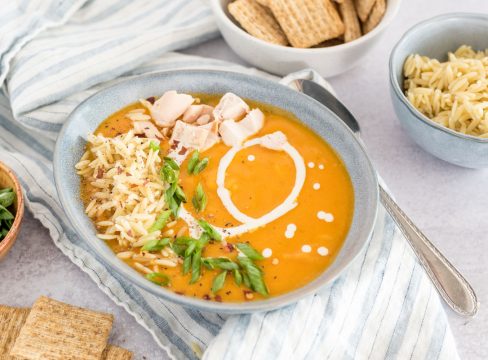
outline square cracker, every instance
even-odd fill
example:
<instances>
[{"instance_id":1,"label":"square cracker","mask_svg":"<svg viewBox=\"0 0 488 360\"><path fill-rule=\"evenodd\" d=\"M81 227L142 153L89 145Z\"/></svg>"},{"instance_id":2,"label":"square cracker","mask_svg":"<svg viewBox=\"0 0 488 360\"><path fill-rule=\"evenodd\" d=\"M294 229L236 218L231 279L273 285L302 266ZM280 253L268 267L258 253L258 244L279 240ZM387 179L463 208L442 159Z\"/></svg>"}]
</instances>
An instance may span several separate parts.
<instances>
[{"instance_id":1,"label":"square cracker","mask_svg":"<svg viewBox=\"0 0 488 360\"><path fill-rule=\"evenodd\" d=\"M28 359L44 359L55 360L60 359L69 360L97 360L101 359L102 354L107 345L108 336L112 327L113 319L112 315L93 311L69 305L41 296L34 304L11 351L10 355Z\"/></svg>"},{"instance_id":2,"label":"square cracker","mask_svg":"<svg viewBox=\"0 0 488 360\"><path fill-rule=\"evenodd\" d=\"M358 18L354 5L353 0L343 0L339 7L345 27L344 40L346 43L354 40L362 36L361 29L361 25Z\"/></svg>"},{"instance_id":3,"label":"square cracker","mask_svg":"<svg viewBox=\"0 0 488 360\"><path fill-rule=\"evenodd\" d=\"M299 48L308 48L330 39L336 38L344 33L344 25L338 13L334 4L329 0L271 0L270 7L275 17L286 35L292 46Z\"/></svg>"},{"instance_id":4,"label":"square cracker","mask_svg":"<svg viewBox=\"0 0 488 360\"><path fill-rule=\"evenodd\" d=\"M236 0L228 5L229 12L240 25L251 35L262 40L272 43L286 46L288 44L288 40L274 17L268 8L264 7L254 0Z\"/></svg>"},{"instance_id":5,"label":"square cracker","mask_svg":"<svg viewBox=\"0 0 488 360\"><path fill-rule=\"evenodd\" d=\"M8 355L21 329L24 324L27 317L29 313L30 309L22 308L17 308L1 305L0 306L0 360L14 359Z\"/></svg>"},{"instance_id":6,"label":"square cracker","mask_svg":"<svg viewBox=\"0 0 488 360\"><path fill-rule=\"evenodd\" d=\"M109 344L106 348L103 354L102 359L105 360L132 360L133 355L132 352L120 347L112 345Z\"/></svg>"},{"instance_id":7,"label":"square cracker","mask_svg":"<svg viewBox=\"0 0 488 360\"><path fill-rule=\"evenodd\" d=\"M371 31L372 30L379 24L383 17L386 10L386 0L376 0L376 1L367 20L363 23L363 31L365 34Z\"/></svg>"},{"instance_id":8,"label":"square cracker","mask_svg":"<svg viewBox=\"0 0 488 360\"><path fill-rule=\"evenodd\" d=\"M362 22L366 21L376 1L377 0L355 0L356 9L358 14L358 16Z\"/></svg>"}]
</instances>

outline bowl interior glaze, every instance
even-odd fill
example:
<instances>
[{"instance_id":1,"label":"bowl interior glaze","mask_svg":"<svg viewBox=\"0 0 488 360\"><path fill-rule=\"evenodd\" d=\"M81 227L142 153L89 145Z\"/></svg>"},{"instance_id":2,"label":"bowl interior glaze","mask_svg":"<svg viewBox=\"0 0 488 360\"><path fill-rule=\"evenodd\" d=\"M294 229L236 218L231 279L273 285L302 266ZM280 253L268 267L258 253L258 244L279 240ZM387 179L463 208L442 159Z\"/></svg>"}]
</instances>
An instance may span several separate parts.
<instances>
[{"instance_id":1,"label":"bowl interior glaze","mask_svg":"<svg viewBox=\"0 0 488 360\"><path fill-rule=\"evenodd\" d=\"M204 310L231 313L242 313L274 309L294 302L306 295L314 292L337 277L357 256L369 241L377 214L378 198L378 187L376 174L362 146L347 127L329 110L310 98L271 81L233 72L198 70L155 73L141 76L125 81L103 90L84 101L72 112L59 135L54 155L54 170L57 189L63 206L76 231L111 268L136 285L160 297L189 306L193 306ZM242 97L271 104L291 112L332 146L345 164L352 180L355 197L354 211L352 224L344 245L334 263L319 277L302 288L286 294L261 301L241 303L219 303L181 296L151 283L138 273L117 258L109 247L95 236L95 230L90 219L85 215L83 205L80 199L80 180L73 168L84 152L87 135L95 130L106 117L123 107L142 98L158 95L174 88L180 92L220 94L233 92Z\"/></svg>"}]
</instances>

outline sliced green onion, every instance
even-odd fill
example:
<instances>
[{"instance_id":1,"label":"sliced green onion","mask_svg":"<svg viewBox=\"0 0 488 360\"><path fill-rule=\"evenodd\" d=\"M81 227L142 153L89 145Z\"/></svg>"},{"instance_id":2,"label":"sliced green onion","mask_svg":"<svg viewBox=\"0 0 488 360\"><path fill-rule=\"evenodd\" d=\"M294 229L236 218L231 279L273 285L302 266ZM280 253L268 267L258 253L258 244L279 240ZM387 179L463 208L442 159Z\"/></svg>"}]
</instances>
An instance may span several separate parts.
<instances>
[{"instance_id":1,"label":"sliced green onion","mask_svg":"<svg viewBox=\"0 0 488 360\"><path fill-rule=\"evenodd\" d=\"M175 190L174 195L179 201L186 203L187 199L185 193L184 193L182 188L178 185L177 185Z\"/></svg>"},{"instance_id":2,"label":"sliced green onion","mask_svg":"<svg viewBox=\"0 0 488 360\"><path fill-rule=\"evenodd\" d=\"M195 193L192 199L192 203L194 207L197 212L202 212L206 208L207 202L208 200L206 195L201 184L202 183L199 183L196 188Z\"/></svg>"},{"instance_id":3,"label":"sliced green onion","mask_svg":"<svg viewBox=\"0 0 488 360\"><path fill-rule=\"evenodd\" d=\"M170 242L170 238L162 238L164 239L160 239L152 240L148 242L143 246L141 250L146 251L159 251L163 249L164 247L168 246Z\"/></svg>"},{"instance_id":4,"label":"sliced green onion","mask_svg":"<svg viewBox=\"0 0 488 360\"><path fill-rule=\"evenodd\" d=\"M190 270L192 262L192 258L191 255L185 257L183 263L183 273L184 275L188 273Z\"/></svg>"},{"instance_id":5,"label":"sliced green onion","mask_svg":"<svg viewBox=\"0 0 488 360\"><path fill-rule=\"evenodd\" d=\"M173 169L173 170L177 171L181 168L179 166L174 159L167 157L165 157L164 160L164 164L167 165Z\"/></svg>"},{"instance_id":6,"label":"sliced green onion","mask_svg":"<svg viewBox=\"0 0 488 360\"><path fill-rule=\"evenodd\" d=\"M205 158L201 160L194 166L193 173L195 175L196 175L203 171L207 166L209 162L209 159L207 158Z\"/></svg>"},{"instance_id":7,"label":"sliced green onion","mask_svg":"<svg viewBox=\"0 0 488 360\"><path fill-rule=\"evenodd\" d=\"M193 174L194 169L199 160L199 152L198 150L194 150L192 154L188 163L187 169L189 174Z\"/></svg>"},{"instance_id":8,"label":"sliced green onion","mask_svg":"<svg viewBox=\"0 0 488 360\"><path fill-rule=\"evenodd\" d=\"M251 259L244 255L240 255L236 258L240 264L245 271L246 276L248 277L248 281L251 289L255 291L264 296L268 296L268 290L264 281L262 271L259 267L255 265ZM244 281L246 284L246 279L244 276Z\"/></svg>"},{"instance_id":9,"label":"sliced green onion","mask_svg":"<svg viewBox=\"0 0 488 360\"><path fill-rule=\"evenodd\" d=\"M201 255L202 249L198 248L193 255L192 260L192 268L190 284L192 284L198 281L200 277L201 271Z\"/></svg>"},{"instance_id":10,"label":"sliced green onion","mask_svg":"<svg viewBox=\"0 0 488 360\"><path fill-rule=\"evenodd\" d=\"M209 235L210 239L213 239L221 242L222 238L221 234L206 221L202 219L201 218L198 222L200 226L204 231L204 233L206 233Z\"/></svg>"},{"instance_id":11,"label":"sliced green onion","mask_svg":"<svg viewBox=\"0 0 488 360\"><path fill-rule=\"evenodd\" d=\"M243 280L242 275L240 271L236 269L237 270L233 270L234 280L237 286L239 286L241 285Z\"/></svg>"},{"instance_id":12,"label":"sliced green onion","mask_svg":"<svg viewBox=\"0 0 488 360\"><path fill-rule=\"evenodd\" d=\"M160 145L153 141L150 141L149 146L149 148L155 152L158 152L160 149Z\"/></svg>"},{"instance_id":13,"label":"sliced green onion","mask_svg":"<svg viewBox=\"0 0 488 360\"><path fill-rule=\"evenodd\" d=\"M169 284L170 280L170 278L166 275L162 273L157 272L153 272L145 275L146 279L156 284L161 286L165 286Z\"/></svg>"},{"instance_id":14,"label":"sliced green onion","mask_svg":"<svg viewBox=\"0 0 488 360\"><path fill-rule=\"evenodd\" d=\"M238 264L229 259L224 257L219 257L221 258L204 258L202 261L204 265L211 269L232 270L238 270L239 268Z\"/></svg>"},{"instance_id":15,"label":"sliced green onion","mask_svg":"<svg viewBox=\"0 0 488 360\"><path fill-rule=\"evenodd\" d=\"M212 286L212 292L215 293L222 289L225 283L226 275L227 275L227 271L224 271L222 272L214 278Z\"/></svg>"},{"instance_id":16,"label":"sliced green onion","mask_svg":"<svg viewBox=\"0 0 488 360\"><path fill-rule=\"evenodd\" d=\"M150 233L156 231L162 230L166 224L171 214L171 210L167 210L160 213L156 220L149 229L148 232Z\"/></svg>"},{"instance_id":17,"label":"sliced green onion","mask_svg":"<svg viewBox=\"0 0 488 360\"><path fill-rule=\"evenodd\" d=\"M264 258L261 253L260 253L247 243L237 243L236 245L239 250L245 255L252 260L263 260Z\"/></svg>"}]
</instances>

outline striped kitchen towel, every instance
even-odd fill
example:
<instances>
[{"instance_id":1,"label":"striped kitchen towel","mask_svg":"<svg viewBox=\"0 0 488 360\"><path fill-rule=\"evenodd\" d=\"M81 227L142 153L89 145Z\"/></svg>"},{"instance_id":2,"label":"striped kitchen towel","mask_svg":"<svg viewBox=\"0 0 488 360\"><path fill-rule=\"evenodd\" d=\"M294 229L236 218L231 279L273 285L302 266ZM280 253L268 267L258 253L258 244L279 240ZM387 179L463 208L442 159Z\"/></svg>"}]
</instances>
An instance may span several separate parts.
<instances>
[{"instance_id":1,"label":"striped kitchen towel","mask_svg":"<svg viewBox=\"0 0 488 360\"><path fill-rule=\"evenodd\" d=\"M63 253L91 277L110 298L129 312L147 330L172 359L194 359L202 355L207 359L458 359L456 347L438 295L404 239L385 210L381 207L372 240L362 256L336 281L320 292L284 309L251 315L231 316L202 312L163 301L129 283L106 267L100 259L72 229L59 203L54 184L52 168L54 141L68 114L83 100L100 89L122 80L141 74L172 69L206 68L245 72L260 76L270 76L260 72L215 60L185 56L167 52L213 37L216 31L210 12L199 0L95 0L89 1L47 0L11 1L0 10L0 79L6 79L0 98L0 159L12 167L22 181L29 209L49 230L53 240Z\"/></svg>"}]
</instances>

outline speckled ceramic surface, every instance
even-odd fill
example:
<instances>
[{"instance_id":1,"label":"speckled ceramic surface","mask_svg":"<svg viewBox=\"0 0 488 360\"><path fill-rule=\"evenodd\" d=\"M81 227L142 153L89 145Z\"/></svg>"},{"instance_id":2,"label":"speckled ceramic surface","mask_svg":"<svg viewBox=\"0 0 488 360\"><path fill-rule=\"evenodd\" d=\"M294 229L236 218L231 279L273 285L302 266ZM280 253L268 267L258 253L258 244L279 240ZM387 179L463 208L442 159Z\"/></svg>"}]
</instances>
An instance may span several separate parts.
<instances>
[{"instance_id":1,"label":"speckled ceramic surface","mask_svg":"<svg viewBox=\"0 0 488 360\"><path fill-rule=\"evenodd\" d=\"M331 282L354 260L368 242L376 217L378 202L378 188L376 174L362 146L347 127L330 111L314 100L276 83L251 76L235 73L216 71L190 71L186 70L150 74L117 84L94 95L78 106L69 117L60 134L56 146L54 160L54 169L56 185L61 202L76 231L110 267L135 284L161 297L189 306L193 306L206 310L233 313L238 313L268 310L289 304ZM161 94L171 89L191 93L213 93L220 94L231 91L243 97L275 105L291 112L322 137L335 149L346 165L354 187L355 199L353 221L343 248L332 266L319 277L304 287L284 295L261 301L242 303L217 303L181 296L152 283L117 258L106 244L95 236L95 230L90 220L84 213L83 205L79 197L80 180L74 169L84 150L87 136L109 115L119 109L142 98Z\"/></svg>"},{"instance_id":2,"label":"speckled ceramic surface","mask_svg":"<svg viewBox=\"0 0 488 360\"><path fill-rule=\"evenodd\" d=\"M408 101L403 92L403 64L409 54L416 53L444 61L447 57L447 52L454 51L462 44L470 45L475 49L488 49L488 15L463 13L457 13L438 16L417 24L404 34L393 50L390 59L390 90L393 103L397 116L405 130L418 145L431 154L441 159L456 165L471 168L488 168L488 139L483 139L468 135L464 135L442 126L432 121L415 109Z\"/></svg>"}]
</instances>

